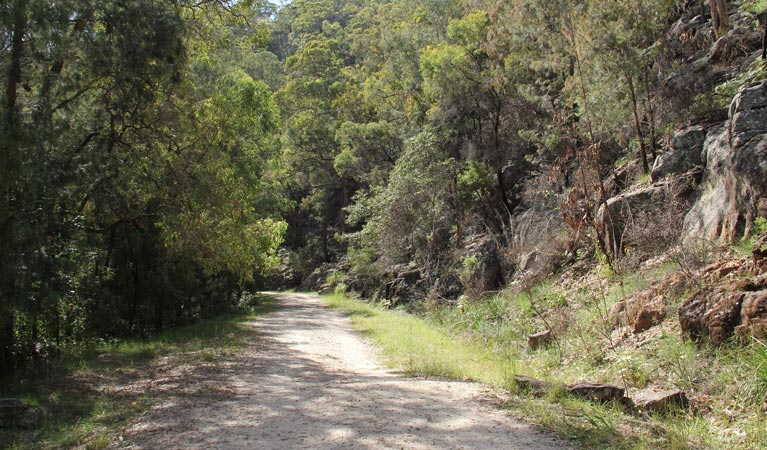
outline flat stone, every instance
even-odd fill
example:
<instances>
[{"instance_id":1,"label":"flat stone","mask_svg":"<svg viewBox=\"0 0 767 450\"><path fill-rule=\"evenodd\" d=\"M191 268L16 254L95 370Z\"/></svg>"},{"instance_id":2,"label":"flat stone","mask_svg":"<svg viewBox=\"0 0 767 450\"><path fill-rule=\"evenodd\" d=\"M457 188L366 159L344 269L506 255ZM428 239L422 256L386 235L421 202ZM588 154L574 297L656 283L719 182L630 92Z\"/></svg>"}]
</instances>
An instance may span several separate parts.
<instances>
[{"instance_id":1,"label":"flat stone","mask_svg":"<svg viewBox=\"0 0 767 450\"><path fill-rule=\"evenodd\" d=\"M545 394L553 385L552 383L545 381L521 375L515 375L514 380L518 388L522 390L529 391L535 396L541 396Z\"/></svg>"},{"instance_id":2,"label":"flat stone","mask_svg":"<svg viewBox=\"0 0 767 450\"><path fill-rule=\"evenodd\" d=\"M666 413L675 409L686 408L689 406L689 401L685 392L678 390L668 390L656 392L650 391L636 394L632 399L636 409L644 411L660 413Z\"/></svg>"}]
</instances>

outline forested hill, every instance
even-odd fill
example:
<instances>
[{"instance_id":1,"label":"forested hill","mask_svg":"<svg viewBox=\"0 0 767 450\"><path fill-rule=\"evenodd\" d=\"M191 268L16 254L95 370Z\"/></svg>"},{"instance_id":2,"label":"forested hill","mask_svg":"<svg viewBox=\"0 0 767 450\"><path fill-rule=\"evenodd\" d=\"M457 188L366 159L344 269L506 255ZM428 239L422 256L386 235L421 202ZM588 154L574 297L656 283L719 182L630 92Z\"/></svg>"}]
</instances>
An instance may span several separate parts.
<instances>
[{"instance_id":1,"label":"forested hill","mask_svg":"<svg viewBox=\"0 0 767 450\"><path fill-rule=\"evenodd\" d=\"M727 119L733 98L763 79L763 1L711 2L588 0L578 3L559 0L293 0L282 8L263 0L237 1L83 0L70 2L12 0L0 6L1 76L0 133L0 365L5 371L94 338L136 336L235 309L242 291L268 283L285 286L333 284L395 303L425 298L454 300L463 294L472 297L513 284L521 272L539 279L564 267L631 260L637 264L666 250L678 237L703 171L689 174L686 194L653 199L652 207L637 209L632 222L614 220L608 200L632 188L650 187L703 164L698 146ZM725 241L751 232L756 217L767 215L765 202L743 200L766 192L761 172L751 172L746 194L733 195L735 216L709 220L710 207L698 205L702 226L686 225L687 235L720 233ZM738 129L750 139L764 134L758 116ZM700 131L676 140L676 131L696 125ZM758 111L758 98L737 104ZM761 167L758 159L742 161L739 167ZM677 156L685 147L698 157Z\"/></svg>"}]
</instances>

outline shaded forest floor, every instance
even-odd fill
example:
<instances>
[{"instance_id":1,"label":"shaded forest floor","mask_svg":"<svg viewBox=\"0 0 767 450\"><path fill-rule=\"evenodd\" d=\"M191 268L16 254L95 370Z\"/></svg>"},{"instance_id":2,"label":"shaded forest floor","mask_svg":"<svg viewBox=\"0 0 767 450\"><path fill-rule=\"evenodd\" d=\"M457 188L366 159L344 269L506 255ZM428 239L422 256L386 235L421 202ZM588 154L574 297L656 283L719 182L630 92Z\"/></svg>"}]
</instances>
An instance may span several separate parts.
<instances>
[{"instance_id":1,"label":"shaded forest floor","mask_svg":"<svg viewBox=\"0 0 767 450\"><path fill-rule=\"evenodd\" d=\"M225 316L190 326L172 329L150 339L94 343L74 351L69 351L56 360L50 360L14 378L0 380L0 397L18 398L29 404L42 407L45 413L44 426L37 430L0 430L0 448L19 449L75 448L90 449L112 448L126 445L121 430L131 419L144 412L165 395L178 389L178 376L188 377L190 383L216 372L219 360L234 354L243 348L249 333L242 323L256 318L272 309L272 300L263 296L248 314L240 316Z\"/></svg>"}]
</instances>

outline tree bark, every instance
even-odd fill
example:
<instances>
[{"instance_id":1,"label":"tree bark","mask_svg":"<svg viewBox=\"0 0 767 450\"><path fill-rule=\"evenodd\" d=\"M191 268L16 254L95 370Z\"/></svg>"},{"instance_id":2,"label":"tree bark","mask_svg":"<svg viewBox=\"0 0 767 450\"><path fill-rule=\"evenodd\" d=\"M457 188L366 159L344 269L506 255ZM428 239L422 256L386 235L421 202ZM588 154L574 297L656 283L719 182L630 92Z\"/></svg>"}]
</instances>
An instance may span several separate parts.
<instances>
[{"instance_id":1,"label":"tree bark","mask_svg":"<svg viewBox=\"0 0 767 450\"><path fill-rule=\"evenodd\" d=\"M762 44L762 52L761 57L764 61L765 60L767 59L767 17L765 17L765 24L763 33Z\"/></svg>"},{"instance_id":2,"label":"tree bark","mask_svg":"<svg viewBox=\"0 0 767 450\"><path fill-rule=\"evenodd\" d=\"M729 20L727 6L725 0L709 0L709 4L711 12L713 29L717 39L726 34L729 28Z\"/></svg>"},{"instance_id":3,"label":"tree bark","mask_svg":"<svg viewBox=\"0 0 767 450\"><path fill-rule=\"evenodd\" d=\"M26 31L26 18L27 0L17 0L13 13L14 19L13 32L11 42L11 56L6 87L6 121L10 131L15 134L17 133L18 121L17 113L18 93L18 87L21 82L22 73L21 70L21 61L24 43L23 38Z\"/></svg>"},{"instance_id":4,"label":"tree bark","mask_svg":"<svg viewBox=\"0 0 767 450\"><path fill-rule=\"evenodd\" d=\"M638 112L636 93L634 86L633 79L629 73L625 75L629 90L634 121L639 143L639 150L643 173L645 174L649 173L649 168L647 160L645 144L644 143L644 137Z\"/></svg>"},{"instance_id":5,"label":"tree bark","mask_svg":"<svg viewBox=\"0 0 767 450\"><path fill-rule=\"evenodd\" d=\"M7 317L0 317L0 374L10 374L15 367L14 354L13 350L15 341L14 334L14 319L13 314L7 314Z\"/></svg>"}]
</instances>

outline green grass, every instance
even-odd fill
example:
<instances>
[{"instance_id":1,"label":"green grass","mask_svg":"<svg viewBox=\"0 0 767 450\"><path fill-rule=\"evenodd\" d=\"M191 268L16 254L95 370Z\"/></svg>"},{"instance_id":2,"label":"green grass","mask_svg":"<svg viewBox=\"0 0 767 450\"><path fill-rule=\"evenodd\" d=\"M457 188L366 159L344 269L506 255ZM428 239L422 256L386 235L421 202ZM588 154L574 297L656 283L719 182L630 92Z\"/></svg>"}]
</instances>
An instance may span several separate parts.
<instances>
[{"instance_id":1,"label":"green grass","mask_svg":"<svg viewBox=\"0 0 767 450\"><path fill-rule=\"evenodd\" d=\"M358 301L349 299L339 294L323 296L327 304L334 308L343 310L350 314L353 326L382 347L387 364L396 369L408 374L481 381L493 384L503 383L506 374L503 369L503 357L480 345L457 340L421 319L401 311L386 311Z\"/></svg>"},{"instance_id":2,"label":"green grass","mask_svg":"<svg viewBox=\"0 0 767 450\"><path fill-rule=\"evenodd\" d=\"M744 348L735 345L717 349L698 347L682 340L676 327L663 328L650 340L638 345L614 341L603 321L606 310L624 296L648 287L671 270L665 265L649 273L626 274L600 289L562 292L552 283L544 283L519 294L505 293L450 305L424 305L417 316L398 310L392 311L337 295L323 297L329 305L348 312L356 329L380 345L388 364L409 374L480 381L512 392L509 407L545 428L572 439L585 448L638 449L767 449L767 414L763 411L767 393L767 344L756 341ZM626 386L630 394L649 386L683 389L699 399L695 410L654 417L636 417L619 405L596 405L567 395L560 389L554 389L541 399L517 390L512 380L515 373L564 384L580 381L604 382ZM545 329L548 324L559 333L559 343L534 352L527 349L526 336ZM679 300L669 297L669 317L674 318Z\"/></svg>"},{"instance_id":3,"label":"green grass","mask_svg":"<svg viewBox=\"0 0 767 450\"><path fill-rule=\"evenodd\" d=\"M147 392L128 392L109 396L102 391L105 383L127 383L151 375L152 367L161 357L172 356L184 362L199 362L214 363L220 357L235 351L243 345L248 333L242 322L254 319L272 309L272 300L260 297L257 304L245 314L237 316L223 316L193 325L171 329L149 339L123 341L96 345L70 352L43 376L0 380L0 397L18 398L26 403L43 407L45 412L45 422L40 430L0 430L0 448L17 449L48 449L69 448L96 449L107 448L119 439L118 431L120 426L147 409L156 400Z\"/></svg>"}]
</instances>

